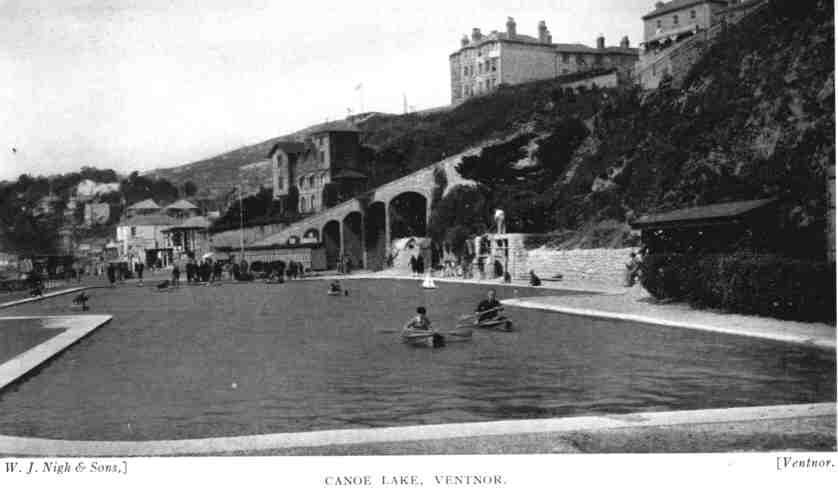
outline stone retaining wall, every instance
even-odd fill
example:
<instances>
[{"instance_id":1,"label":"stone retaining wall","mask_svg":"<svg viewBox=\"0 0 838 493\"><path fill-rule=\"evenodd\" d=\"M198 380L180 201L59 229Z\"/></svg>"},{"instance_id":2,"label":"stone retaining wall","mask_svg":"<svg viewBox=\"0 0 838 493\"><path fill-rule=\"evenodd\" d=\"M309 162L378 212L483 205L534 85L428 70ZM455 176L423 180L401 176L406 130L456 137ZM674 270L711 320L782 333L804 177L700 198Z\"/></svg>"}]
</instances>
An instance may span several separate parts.
<instances>
[{"instance_id":1,"label":"stone retaining wall","mask_svg":"<svg viewBox=\"0 0 838 493\"><path fill-rule=\"evenodd\" d=\"M538 276L546 280L558 273L562 274L564 280L573 281L593 281L622 286L625 280L625 265L629 259L629 254L636 249L631 248L613 249L590 249L556 250L543 247L528 251L527 262L527 268L535 271Z\"/></svg>"}]
</instances>

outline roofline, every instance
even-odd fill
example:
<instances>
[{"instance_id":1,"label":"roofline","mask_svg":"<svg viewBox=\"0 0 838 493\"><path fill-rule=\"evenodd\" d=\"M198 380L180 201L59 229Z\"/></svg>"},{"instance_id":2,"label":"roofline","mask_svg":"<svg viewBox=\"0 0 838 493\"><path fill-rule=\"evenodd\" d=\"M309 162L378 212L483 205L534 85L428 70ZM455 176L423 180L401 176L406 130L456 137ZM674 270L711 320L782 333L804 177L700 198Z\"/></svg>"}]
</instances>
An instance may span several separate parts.
<instances>
[{"instance_id":1,"label":"roofline","mask_svg":"<svg viewBox=\"0 0 838 493\"><path fill-rule=\"evenodd\" d=\"M537 46L551 49L557 53L574 53L597 54L604 54L615 53L621 55L635 55L639 54L639 48L631 47L626 48L619 46L613 46L602 48L589 47L580 43L579 44L586 47L584 49L580 48L570 49L560 49L559 46L563 43L537 43L524 41L503 39L496 39L482 42L476 45L464 47L450 54L449 59L462 53L464 50L478 48L484 45L492 42L496 42L516 44L531 46ZM623 50L633 50L635 53L630 53L620 52Z\"/></svg>"},{"instance_id":2,"label":"roofline","mask_svg":"<svg viewBox=\"0 0 838 493\"><path fill-rule=\"evenodd\" d=\"M749 201L737 201L740 202L760 202L749 209L733 214L728 214L706 217L702 217L682 219L674 219L653 221L651 220L644 221L645 215L629 222L630 226L635 229L655 229L676 224L685 227L694 227L720 223L721 222L739 221L744 217L761 210L766 207L779 204L781 199L774 197L763 199L756 199ZM707 204L709 205L674 210L655 214L661 215L673 213L682 210L694 209L726 204L727 203Z\"/></svg>"},{"instance_id":3,"label":"roofline","mask_svg":"<svg viewBox=\"0 0 838 493\"><path fill-rule=\"evenodd\" d=\"M661 16L674 11L683 9L691 7L699 4L710 3L714 3L723 4L727 7L727 1L723 0L695 0L682 5L669 7L665 6L659 11L655 10L641 17L643 21L656 17Z\"/></svg>"}]
</instances>

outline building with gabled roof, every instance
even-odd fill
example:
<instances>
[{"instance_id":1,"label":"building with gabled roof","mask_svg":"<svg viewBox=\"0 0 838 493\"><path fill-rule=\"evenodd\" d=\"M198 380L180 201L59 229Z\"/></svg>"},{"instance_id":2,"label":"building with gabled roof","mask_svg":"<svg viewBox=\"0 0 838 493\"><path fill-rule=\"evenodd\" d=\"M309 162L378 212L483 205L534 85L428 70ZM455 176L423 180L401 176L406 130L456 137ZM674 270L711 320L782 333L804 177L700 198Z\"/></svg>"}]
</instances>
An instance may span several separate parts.
<instances>
[{"instance_id":1,"label":"building with gabled roof","mask_svg":"<svg viewBox=\"0 0 838 493\"><path fill-rule=\"evenodd\" d=\"M628 37L623 37L619 46L606 46L604 36L597 37L595 47L577 43L554 43L544 20L538 23L538 37L518 34L515 19L508 17L505 32L494 31L484 36L478 28L473 28L471 37L463 36L460 49L449 56L451 83L451 101L456 104L473 96L489 92L502 84L513 85L535 80L548 79L570 74L601 69L616 69L622 81L631 81L633 68L638 58L638 49L630 47Z\"/></svg>"},{"instance_id":2,"label":"building with gabled roof","mask_svg":"<svg viewBox=\"0 0 838 493\"><path fill-rule=\"evenodd\" d=\"M324 191L329 183L336 187L336 200L348 198L366 190L368 183L366 166L361 160L360 130L353 124L343 121L325 123L317 128L302 142L286 141L275 142L267 157L271 160L273 172L272 180L274 199L286 203L292 187L296 187L299 197L296 212L307 214L317 213L330 205L324 203Z\"/></svg>"}]
</instances>

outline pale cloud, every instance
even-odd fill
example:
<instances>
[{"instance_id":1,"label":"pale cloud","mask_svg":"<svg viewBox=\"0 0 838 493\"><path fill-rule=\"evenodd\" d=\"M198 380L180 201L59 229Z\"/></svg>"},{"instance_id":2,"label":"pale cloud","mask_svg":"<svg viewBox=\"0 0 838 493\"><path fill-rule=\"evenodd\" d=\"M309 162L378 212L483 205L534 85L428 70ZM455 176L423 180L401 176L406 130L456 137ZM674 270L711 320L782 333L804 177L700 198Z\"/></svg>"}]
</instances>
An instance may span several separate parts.
<instances>
[{"instance_id":1,"label":"pale cloud","mask_svg":"<svg viewBox=\"0 0 838 493\"><path fill-rule=\"evenodd\" d=\"M286 133L323 120L344 117L348 108L358 111L360 104L355 85L363 81L365 110L401 112L403 92L412 106L423 108L444 105L449 99L447 56L458 47L460 36L477 26L484 30L503 29L507 14L516 17L519 32L534 34L538 20L546 19L556 41L592 43L601 32L614 42L627 33L636 45L641 31L640 17L653 2L604 0L585 1L508 1L342 2L313 0L289 5L283 2L215 0L189 1L0 1L0 179L14 178L17 174L66 172L84 165L114 168L122 172L181 164Z\"/></svg>"}]
</instances>

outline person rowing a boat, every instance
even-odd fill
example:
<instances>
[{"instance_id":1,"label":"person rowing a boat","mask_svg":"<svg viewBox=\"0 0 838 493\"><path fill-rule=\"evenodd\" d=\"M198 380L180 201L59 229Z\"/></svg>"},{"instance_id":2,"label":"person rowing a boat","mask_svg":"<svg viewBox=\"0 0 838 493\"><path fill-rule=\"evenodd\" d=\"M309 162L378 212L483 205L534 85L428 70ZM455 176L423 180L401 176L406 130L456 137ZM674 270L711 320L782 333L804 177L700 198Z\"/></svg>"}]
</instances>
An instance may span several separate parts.
<instances>
[{"instance_id":1,"label":"person rowing a boat","mask_svg":"<svg viewBox=\"0 0 838 493\"><path fill-rule=\"evenodd\" d=\"M495 319L500 317L500 313L503 309L496 296L496 292L494 289L490 289L487 294L487 298L481 301L478 305L475 314L478 322L482 322Z\"/></svg>"},{"instance_id":2,"label":"person rowing a boat","mask_svg":"<svg viewBox=\"0 0 838 493\"><path fill-rule=\"evenodd\" d=\"M421 306L416 309L417 315L407 322L404 328L407 331L414 331L418 330L425 331L431 331L431 322L426 315L426 311L425 307Z\"/></svg>"}]
</instances>

